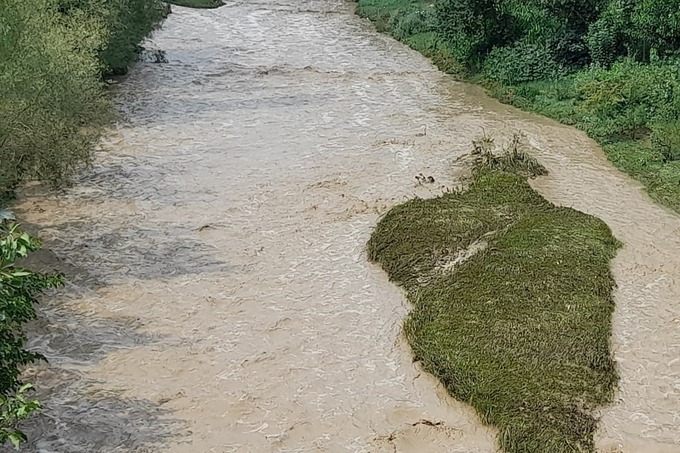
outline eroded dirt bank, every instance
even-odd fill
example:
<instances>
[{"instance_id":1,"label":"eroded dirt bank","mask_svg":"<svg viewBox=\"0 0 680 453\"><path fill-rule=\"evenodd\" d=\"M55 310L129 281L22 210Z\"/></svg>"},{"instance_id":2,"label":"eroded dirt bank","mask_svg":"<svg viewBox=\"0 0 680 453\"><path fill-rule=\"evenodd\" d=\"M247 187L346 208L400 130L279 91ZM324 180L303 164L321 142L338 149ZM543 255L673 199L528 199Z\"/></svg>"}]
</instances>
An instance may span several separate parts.
<instances>
[{"instance_id":1,"label":"eroded dirt bank","mask_svg":"<svg viewBox=\"0 0 680 453\"><path fill-rule=\"evenodd\" d=\"M95 168L64 196L46 198L30 191L22 199L20 214L48 243L56 262L69 273L72 282L59 298L45 305L31 344L49 356L50 366L38 368L48 407L38 426L41 436L28 450L47 452L224 452L307 451L494 452L494 437L468 409L444 397L431 378L419 372L398 334L408 307L380 269L367 263L362 249L379 215L406 197L435 195L440 184L455 184L449 165L484 131L497 131L499 139L518 129L526 131L538 157L553 174L535 184L551 200L603 218L625 244L613 266L618 281L615 348L622 375L620 402L604 414L602 445L609 449L621 443L623 451L680 451L677 426L680 421L680 289L674 277L680 269L679 218L652 204L639 186L617 172L582 134L517 112L488 99L479 89L450 81L416 53L374 31L370 24L352 15L352 4L339 1L259 1L200 11L177 8L149 45L165 51L168 64L141 63L119 89L118 101L128 120L103 143ZM415 187L413 175L421 172L436 177L436 184Z\"/></svg>"}]
</instances>

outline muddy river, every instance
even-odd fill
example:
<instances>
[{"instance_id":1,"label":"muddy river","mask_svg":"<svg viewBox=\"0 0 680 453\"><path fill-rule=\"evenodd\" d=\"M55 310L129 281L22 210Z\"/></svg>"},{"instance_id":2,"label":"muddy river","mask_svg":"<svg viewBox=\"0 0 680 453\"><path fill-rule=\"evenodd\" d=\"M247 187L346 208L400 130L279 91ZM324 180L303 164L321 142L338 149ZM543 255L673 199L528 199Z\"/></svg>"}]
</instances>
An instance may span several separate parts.
<instances>
[{"instance_id":1,"label":"muddy river","mask_svg":"<svg viewBox=\"0 0 680 453\"><path fill-rule=\"evenodd\" d=\"M26 225L46 240L45 263L66 271L70 284L41 305L41 320L33 328L30 345L46 354L51 364L32 368L47 408L28 431L34 440L24 451L89 453L130 452L494 452L494 431L481 425L472 410L448 398L433 378L418 369L400 335L401 322L409 309L402 294L379 268L366 261L363 248L379 216L396 203L415 196L433 196L457 182L451 165L485 129L501 141L520 128L526 133L533 152L552 173L534 184L550 200L602 217L625 244L612 266L618 283L614 346L622 377L615 405L603 411L599 443L606 452L680 452L680 218L651 202L639 185L615 170L583 134L495 103L478 88L451 81L417 53L374 31L369 23L352 15L353 4L339 0L252 0L213 10L176 9L146 47L165 51L167 63L140 63L116 89L116 101L124 117L99 146L96 163L67 193L56 196L29 188L17 209ZM435 176L436 184L415 186L415 173Z\"/></svg>"}]
</instances>

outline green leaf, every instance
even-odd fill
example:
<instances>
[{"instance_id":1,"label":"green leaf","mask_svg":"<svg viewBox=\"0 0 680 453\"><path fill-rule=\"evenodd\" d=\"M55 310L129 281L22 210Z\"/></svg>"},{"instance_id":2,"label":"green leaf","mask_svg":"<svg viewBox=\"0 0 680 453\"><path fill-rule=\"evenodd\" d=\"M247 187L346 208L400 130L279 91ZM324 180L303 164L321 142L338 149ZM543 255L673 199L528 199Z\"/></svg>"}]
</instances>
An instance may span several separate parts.
<instances>
[{"instance_id":1,"label":"green leaf","mask_svg":"<svg viewBox=\"0 0 680 453\"><path fill-rule=\"evenodd\" d=\"M26 435L22 432L17 430L17 431L13 432L8 435L8 438L14 447L17 451L20 447L21 443L26 441L27 439Z\"/></svg>"},{"instance_id":2,"label":"green leaf","mask_svg":"<svg viewBox=\"0 0 680 453\"><path fill-rule=\"evenodd\" d=\"M32 389L33 389L33 385L31 383L27 383L20 387L20 388L17 393L24 393L29 390Z\"/></svg>"},{"instance_id":3,"label":"green leaf","mask_svg":"<svg viewBox=\"0 0 680 453\"><path fill-rule=\"evenodd\" d=\"M15 271L17 272L13 272L10 274L14 277L24 277L32 275L32 273L31 272L23 271Z\"/></svg>"}]
</instances>

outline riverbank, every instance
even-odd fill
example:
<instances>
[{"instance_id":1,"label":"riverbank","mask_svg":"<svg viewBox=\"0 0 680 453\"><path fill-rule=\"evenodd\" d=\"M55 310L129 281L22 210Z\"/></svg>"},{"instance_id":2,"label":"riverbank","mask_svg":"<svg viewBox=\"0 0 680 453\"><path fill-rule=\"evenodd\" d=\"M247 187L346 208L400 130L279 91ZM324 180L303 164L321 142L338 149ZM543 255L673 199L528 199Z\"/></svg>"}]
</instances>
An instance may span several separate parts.
<instances>
[{"instance_id":1,"label":"riverbank","mask_svg":"<svg viewBox=\"0 0 680 453\"><path fill-rule=\"evenodd\" d=\"M27 181L39 181L53 188L68 186L74 176L92 163L92 152L105 126L112 121L113 111L103 80L112 74L124 74L137 58L141 41L151 33L169 12L168 6L158 0L129 0L109 3L81 1L57 2L40 1L30 2L8 0L0 10L0 108L0 300L0 336L2 343L0 374L0 445L10 443L17 448L27 440L19 426L30 426L31 421L21 423L40 408L40 403L29 394L30 385L23 382L25 368L46 358L30 346L26 325L36 320L37 297L40 292L64 284L59 274L34 272L21 267L28 255L38 250L42 241L26 234L16 225L13 213L5 208L13 203L17 190Z\"/></svg>"},{"instance_id":2,"label":"riverbank","mask_svg":"<svg viewBox=\"0 0 680 453\"><path fill-rule=\"evenodd\" d=\"M105 82L108 78L126 74L138 59L142 50L142 41L153 32L170 12L171 7L160 0L127 0L102 4L85 0L62 2L22 2L11 0L3 6L0 17L7 30L0 35L0 105L0 207L10 202L15 189L27 181L39 181L57 189L68 186L73 176L92 163L92 151L104 128L111 123L115 116ZM178 0L169 3L196 8L215 8L224 4L219 0Z\"/></svg>"},{"instance_id":3,"label":"riverbank","mask_svg":"<svg viewBox=\"0 0 680 453\"><path fill-rule=\"evenodd\" d=\"M409 0L359 0L357 14L374 22L378 30L387 33L427 56L440 69L461 79L480 84L488 89L489 93L501 101L530 112L541 114L584 131L601 145L605 153L615 166L641 182L654 200L680 213L680 119L680 74L677 60L659 61L646 64L624 61L616 63L609 69L584 69L568 72L556 69L554 77L549 81L531 81L517 82L518 74L529 79L536 68L521 66L531 64L524 61L503 61L504 65L489 65L474 74L458 63L446 43L437 32L434 3Z\"/></svg>"}]
</instances>

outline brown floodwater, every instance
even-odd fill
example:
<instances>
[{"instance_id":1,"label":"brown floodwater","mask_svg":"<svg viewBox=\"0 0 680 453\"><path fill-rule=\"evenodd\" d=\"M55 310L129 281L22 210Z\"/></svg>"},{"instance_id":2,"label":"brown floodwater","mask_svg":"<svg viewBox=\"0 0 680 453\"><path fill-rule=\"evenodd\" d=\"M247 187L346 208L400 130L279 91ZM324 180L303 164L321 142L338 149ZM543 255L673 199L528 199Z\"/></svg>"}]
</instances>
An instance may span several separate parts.
<instances>
[{"instance_id":1,"label":"brown floodwater","mask_svg":"<svg viewBox=\"0 0 680 453\"><path fill-rule=\"evenodd\" d=\"M30 345L47 355L50 364L32 368L46 411L30 424L28 452L494 452L494 431L482 425L469 408L448 398L434 379L419 370L401 336L401 323L409 309L402 292L388 281L383 271L366 261L364 246L379 216L396 203L417 196L433 196L457 182L451 162L469 150L471 140L491 131L500 143L518 129L526 133L533 152L552 174L533 183L550 200L603 218L625 245L612 265L618 283L613 345L623 379L615 404L603 411L599 443L605 452L680 452L680 220L676 215L652 203L639 184L615 170L591 141L577 131L522 113L489 99L481 89L452 81L415 52L381 34L352 14L353 4L339 0L234 1L217 10L176 9L146 47L165 51L167 63L140 63L116 89L115 98L124 118L99 145L94 167L63 195L27 188L17 209L26 225L47 241L42 263L62 269L69 277L67 288L49 296L41 306L41 320L32 327ZM435 176L436 184L415 185L415 173Z\"/></svg>"}]
</instances>

